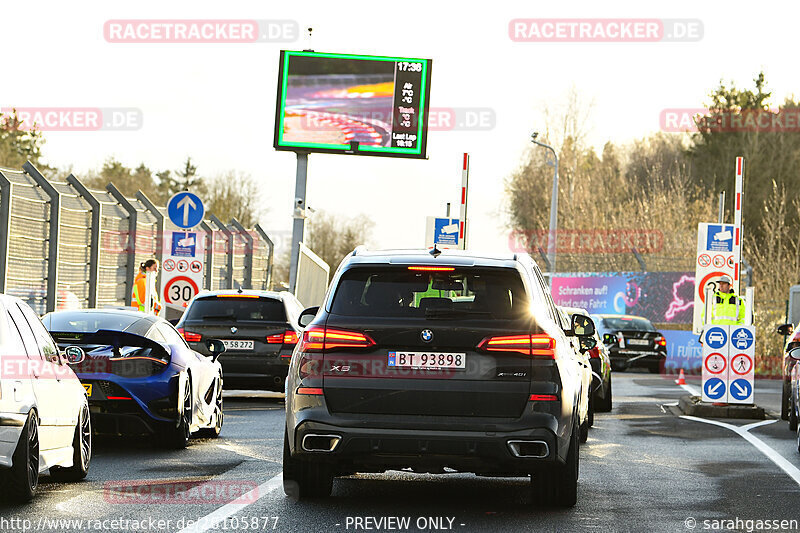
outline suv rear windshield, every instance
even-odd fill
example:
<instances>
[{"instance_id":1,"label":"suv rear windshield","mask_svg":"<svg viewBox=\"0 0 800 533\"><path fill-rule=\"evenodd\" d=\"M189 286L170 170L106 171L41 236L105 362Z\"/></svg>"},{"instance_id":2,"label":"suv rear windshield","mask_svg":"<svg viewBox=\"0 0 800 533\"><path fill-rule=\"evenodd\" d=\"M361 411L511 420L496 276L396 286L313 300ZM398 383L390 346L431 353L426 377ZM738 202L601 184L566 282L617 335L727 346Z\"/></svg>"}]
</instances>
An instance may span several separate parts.
<instances>
[{"instance_id":1,"label":"suv rear windshield","mask_svg":"<svg viewBox=\"0 0 800 533\"><path fill-rule=\"evenodd\" d=\"M430 318L447 317L486 319L510 319L523 317L529 310L528 297L519 274L516 270L505 268L485 269L456 267L450 271L416 271L406 267L368 268L356 267L344 273L334 294L331 313L350 316Z\"/></svg>"},{"instance_id":2,"label":"suv rear windshield","mask_svg":"<svg viewBox=\"0 0 800 533\"><path fill-rule=\"evenodd\" d=\"M603 318L602 321L603 327L610 330L657 331L654 327L647 319L639 318Z\"/></svg>"},{"instance_id":3,"label":"suv rear windshield","mask_svg":"<svg viewBox=\"0 0 800 533\"><path fill-rule=\"evenodd\" d=\"M286 322L287 318L282 301L273 298L261 297L208 297L195 300L187 311L186 320L200 321L205 320L240 321L267 321Z\"/></svg>"}]
</instances>

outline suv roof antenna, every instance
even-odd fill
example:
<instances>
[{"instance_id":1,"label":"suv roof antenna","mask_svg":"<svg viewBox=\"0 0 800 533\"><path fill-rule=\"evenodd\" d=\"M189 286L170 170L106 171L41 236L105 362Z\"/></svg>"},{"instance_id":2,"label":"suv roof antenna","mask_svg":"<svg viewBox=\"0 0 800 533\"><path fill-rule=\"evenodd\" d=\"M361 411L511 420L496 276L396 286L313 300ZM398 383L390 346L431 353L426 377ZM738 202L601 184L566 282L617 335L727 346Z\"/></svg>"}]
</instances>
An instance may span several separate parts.
<instances>
[{"instance_id":1,"label":"suv roof antenna","mask_svg":"<svg viewBox=\"0 0 800 533\"><path fill-rule=\"evenodd\" d=\"M435 244L434 243L434 246L429 252L434 258L438 258L439 254L440 256L442 252L437 248Z\"/></svg>"}]
</instances>

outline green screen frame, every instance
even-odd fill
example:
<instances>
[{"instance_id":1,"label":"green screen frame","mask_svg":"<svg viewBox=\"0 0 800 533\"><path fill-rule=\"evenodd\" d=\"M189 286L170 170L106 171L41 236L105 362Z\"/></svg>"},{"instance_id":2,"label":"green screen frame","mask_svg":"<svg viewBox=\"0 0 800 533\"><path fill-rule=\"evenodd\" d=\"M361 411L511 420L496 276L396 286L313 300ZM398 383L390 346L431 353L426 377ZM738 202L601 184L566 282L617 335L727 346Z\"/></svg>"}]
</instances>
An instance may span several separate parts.
<instances>
[{"instance_id":1,"label":"green screen frame","mask_svg":"<svg viewBox=\"0 0 800 533\"><path fill-rule=\"evenodd\" d=\"M325 53L306 51L293 51L281 50L280 55L280 62L277 94L274 139L273 147L277 150L310 153L336 153L350 155L366 155L426 159L428 117L429 113L431 72L432 60L428 59L386 56L376 56L353 54ZM394 62L400 61L421 62L423 66L421 75L422 83L420 98L420 111L417 128L417 136L420 141L416 149L395 147L359 146L357 151L353 151L349 145L301 142L291 142L283 140L284 110L288 80L288 60L292 57L323 57L338 59L348 59Z\"/></svg>"}]
</instances>

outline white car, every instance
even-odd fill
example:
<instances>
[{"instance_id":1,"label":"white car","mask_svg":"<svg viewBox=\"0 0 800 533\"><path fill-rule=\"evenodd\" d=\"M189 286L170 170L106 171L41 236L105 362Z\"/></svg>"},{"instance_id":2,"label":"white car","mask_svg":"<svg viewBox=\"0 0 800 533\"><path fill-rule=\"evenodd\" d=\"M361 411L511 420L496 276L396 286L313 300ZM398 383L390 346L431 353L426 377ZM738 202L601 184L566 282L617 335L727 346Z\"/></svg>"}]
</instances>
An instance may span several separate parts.
<instances>
[{"instance_id":1,"label":"white car","mask_svg":"<svg viewBox=\"0 0 800 533\"><path fill-rule=\"evenodd\" d=\"M725 338L723 334L718 332L713 332L711 333L710 333L708 338L709 342L721 343L725 343Z\"/></svg>"},{"instance_id":2,"label":"white car","mask_svg":"<svg viewBox=\"0 0 800 533\"><path fill-rule=\"evenodd\" d=\"M40 473L49 470L51 476L60 480L80 480L87 475L91 456L92 438L88 402L85 390L37 316L29 306L16 297L0 294L0 499L28 501L34 496ZM82 350L72 350L71 355L77 361L83 355Z\"/></svg>"}]
</instances>

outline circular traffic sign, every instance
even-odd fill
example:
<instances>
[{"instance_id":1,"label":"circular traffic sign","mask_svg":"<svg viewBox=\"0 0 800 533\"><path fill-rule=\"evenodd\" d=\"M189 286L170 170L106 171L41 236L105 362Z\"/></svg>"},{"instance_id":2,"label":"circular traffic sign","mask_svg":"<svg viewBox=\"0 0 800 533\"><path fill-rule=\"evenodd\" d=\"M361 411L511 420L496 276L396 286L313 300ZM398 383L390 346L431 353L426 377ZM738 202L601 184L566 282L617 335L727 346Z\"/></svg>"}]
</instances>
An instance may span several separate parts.
<instances>
[{"instance_id":1,"label":"circular traffic sign","mask_svg":"<svg viewBox=\"0 0 800 533\"><path fill-rule=\"evenodd\" d=\"M752 358L748 354L740 353L733 357L731 361L731 368L733 372L739 375L746 375L752 370L753 366L753 362Z\"/></svg>"},{"instance_id":2,"label":"circular traffic sign","mask_svg":"<svg viewBox=\"0 0 800 533\"><path fill-rule=\"evenodd\" d=\"M174 270L176 266L175 261L172 259L165 259L163 263L163 268L165 272L170 272Z\"/></svg>"},{"instance_id":3,"label":"circular traffic sign","mask_svg":"<svg viewBox=\"0 0 800 533\"><path fill-rule=\"evenodd\" d=\"M740 378L731 382L730 387L730 393L732 397L736 400L743 401L747 399L752 395L753 389L752 383L745 379Z\"/></svg>"},{"instance_id":4,"label":"circular traffic sign","mask_svg":"<svg viewBox=\"0 0 800 533\"><path fill-rule=\"evenodd\" d=\"M164 291L164 302L177 305L183 305L193 298L200 290L194 280L186 276L177 276L172 278L165 284Z\"/></svg>"},{"instance_id":5,"label":"circular traffic sign","mask_svg":"<svg viewBox=\"0 0 800 533\"><path fill-rule=\"evenodd\" d=\"M701 254L700 256L699 254L697 261L699 266L703 267L707 267L709 266L711 262L711 258L709 254Z\"/></svg>"},{"instance_id":6,"label":"circular traffic sign","mask_svg":"<svg viewBox=\"0 0 800 533\"><path fill-rule=\"evenodd\" d=\"M708 355L705 360L704 364L707 371L712 374L718 374L722 373L725 369L727 364L725 357L721 354L716 352L713 352Z\"/></svg>"},{"instance_id":7,"label":"circular traffic sign","mask_svg":"<svg viewBox=\"0 0 800 533\"><path fill-rule=\"evenodd\" d=\"M706 345L713 349L720 349L727 344L728 339L726 330L716 326L708 329L705 333L705 341Z\"/></svg>"},{"instance_id":8,"label":"circular traffic sign","mask_svg":"<svg viewBox=\"0 0 800 533\"><path fill-rule=\"evenodd\" d=\"M177 271L180 272L186 272L189 268L189 264L187 260L182 259L177 262Z\"/></svg>"},{"instance_id":9,"label":"circular traffic sign","mask_svg":"<svg viewBox=\"0 0 800 533\"><path fill-rule=\"evenodd\" d=\"M710 273L709 273L701 279L699 283L696 285L699 297L701 302L705 302L705 293L704 289L705 287L711 279L717 278L723 275L728 275L724 272L720 271L715 271Z\"/></svg>"},{"instance_id":10,"label":"circular traffic sign","mask_svg":"<svg viewBox=\"0 0 800 533\"><path fill-rule=\"evenodd\" d=\"M715 255L713 258L713 264L715 268L723 268L726 264L726 260L724 256L720 255Z\"/></svg>"},{"instance_id":11,"label":"circular traffic sign","mask_svg":"<svg viewBox=\"0 0 800 533\"><path fill-rule=\"evenodd\" d=\"M190 270L194 273L199 273L203 270L203 266L201 262L196 260L195 260L190 263Z\"/></svg>"},{"instance_id":12,"label":"circular traffic sign","mask_svg":"<svg viewBox=\"0 0 800 533\"><path fill-rule=\"evenodd\" d=\"M752 332L746 328L742 327L732 331L731 336L731 340L735 348L741 350L745 350L750 348L754 341L754 337Z\"/></svg>"},{"instance_id":13,"label":"circular traffic sign","mask_svg":"<svg viewBox=\"0 0 800 533\"><path fill-rule=\"evenodd\" d=\"M730 268L734 268L734 259L733 255L732 255L728 257L727 263Z\"/></svg>"},{"instance_id":14,"label":"circular traffic sign","mask_svg":"<svg viewBox=\"0 0 800 533\"><path fill-rule=\"evenodd\" d=\"M707 397L713 400L719 399L723 397L726 391L726 386L724 381L719 378L712 378L705 381L703 387L703 391Z\"/></svg>"}]
</instances>

